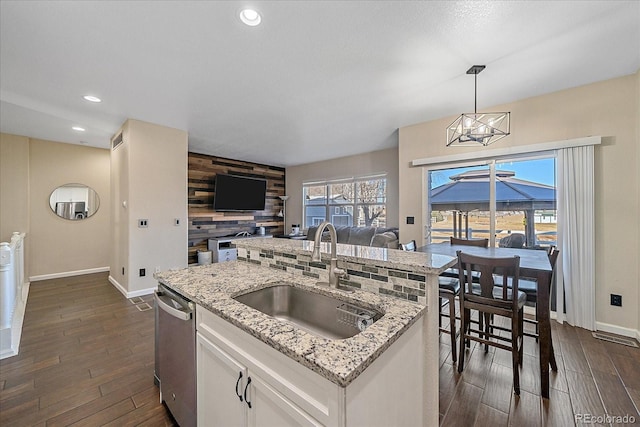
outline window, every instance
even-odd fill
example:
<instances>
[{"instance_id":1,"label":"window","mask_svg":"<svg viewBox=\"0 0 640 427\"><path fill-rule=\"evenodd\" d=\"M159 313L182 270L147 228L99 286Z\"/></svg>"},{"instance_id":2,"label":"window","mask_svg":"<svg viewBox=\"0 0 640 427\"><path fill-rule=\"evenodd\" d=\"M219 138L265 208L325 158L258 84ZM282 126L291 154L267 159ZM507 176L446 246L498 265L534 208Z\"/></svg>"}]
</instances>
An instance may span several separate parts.
<instances>
[{"instance_id":1,"label":"window","mask_svg":"<svg viewBox=\"0 0 640 427\"><path fill-rule=\"evenodd\" d=\"M307 228L313 225L317 225L328 218L333 225L358 226L362 227L367 226L386 227L386 175L372 176L303 184L304 214L304 220L303 227Z\"/></svg>"},{"instance_id":2,"label":"window","mask_svg":"<svg viewBox=\"0 0 640 427\"><path fill-rule=\"evenodd\" d=\"M447 240L453 235L465 238L493 238L497 247L501 239L516 233L524 235L526 240L525 247L535 247L556 245L557 231L555 172L555 156L511 159L501 159L480 165L466 165L459 167L428 171L429 203L429 215L431 219L427 225L430 241L435 243ZM491 200L490 192L492 185L495 190L495 200Z\"/></svg>"}]
</instances>

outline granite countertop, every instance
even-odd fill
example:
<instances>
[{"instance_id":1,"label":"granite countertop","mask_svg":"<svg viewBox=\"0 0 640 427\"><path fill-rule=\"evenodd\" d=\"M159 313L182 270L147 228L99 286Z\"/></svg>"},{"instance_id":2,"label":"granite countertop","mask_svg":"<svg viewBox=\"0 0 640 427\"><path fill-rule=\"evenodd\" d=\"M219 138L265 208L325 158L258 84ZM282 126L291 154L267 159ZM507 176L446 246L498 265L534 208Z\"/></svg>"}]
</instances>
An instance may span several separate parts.
<instances>
[{"instance_id":1,"label":"granite countertop","mask_svg":"<svg viewBox=\"0 0 640 427\"><path fill-rule=\"evenodd\" d=\"M294 360L338 385L347 386L425 313L425 306L364 291L347 292L315 286L317 279L295 275L291 273L242 262L234 261L222 263L190 267L185 269L169 271L153 274L158 281L257 338ZM357 302L366 306L374 307L384 313L384 316L364 331L351 338L335 340L320 337L255 310L233 299L237 295L283 282L328 295L341 300ZM291 243L304 243L286 240Z\"/></svg>"},{"instance_id":2,"label":"granite countertop","mask_svg":"<svg viewBox=\"0 0 640 427\"><path fill-rule=\"evenodd\" d=\"M399 250L337 243L337 259L349 262L365 262L372 266L392 269L409 270L416 273L439 274L456 263L456 258L440 254L417 252L409 252ZM250 249L269 250L277 252L284 252L299 255L311 255L315 242L308 240L279 239L275 238L267 239L253 238L255 239L240 239L233 242L236 247ZM323 259L328 260L330 256L330 243L322 241L321 254Z\"/></svg>"}]
</instances>

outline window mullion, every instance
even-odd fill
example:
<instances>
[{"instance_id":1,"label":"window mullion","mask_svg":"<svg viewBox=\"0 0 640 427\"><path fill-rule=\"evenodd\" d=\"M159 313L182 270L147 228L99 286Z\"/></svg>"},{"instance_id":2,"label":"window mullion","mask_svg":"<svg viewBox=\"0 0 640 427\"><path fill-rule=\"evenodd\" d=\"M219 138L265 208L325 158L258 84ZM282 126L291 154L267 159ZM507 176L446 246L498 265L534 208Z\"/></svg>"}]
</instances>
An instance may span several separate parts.
<instances>
[{"instance_id":1,"label":"window mullion","mask_svg":"<svg viewBox=\"0 0 640 427\"><path fill-rule=\"evenodd\" d=\"M496 231L496 164L495 160L492 160L489 165L490 167L490 226L490 240L490 247L495 247Z\"/></svg>"}]
</instances>

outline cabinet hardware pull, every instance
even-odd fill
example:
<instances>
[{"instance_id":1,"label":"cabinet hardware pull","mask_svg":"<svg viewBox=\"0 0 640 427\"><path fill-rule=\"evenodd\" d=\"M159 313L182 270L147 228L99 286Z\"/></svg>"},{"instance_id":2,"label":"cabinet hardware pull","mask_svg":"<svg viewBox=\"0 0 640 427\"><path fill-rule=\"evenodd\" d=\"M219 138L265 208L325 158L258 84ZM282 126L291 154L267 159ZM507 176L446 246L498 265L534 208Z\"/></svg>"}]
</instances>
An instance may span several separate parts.
<instances>
[{"instance_id":1,"label":"cabinet hardware pull","mask_svg":"<svg viewBox=\"0 0 640 427\"><path fill-rule=\"evenodd\" d=\"M252 406L251 403L247 398L247 394L248 388L251 382L251 377L248 377L248 378L244 391L244 399L249 408L253 407Z\"/></svg>"},{"instance_id":2,"label":"cabinet hardware pull","mask_svg":"<svg viewBox=\"0 0 640 427\"><path fill-rule=\"evenodd\" d=\"M238 391L238 387L242 378L242 373L240 370L239 375L239 376L237 380L235 390L237 397L239 397L239 398L241 402L243 401L243 397L242 396Z\"/></svg>"}]
</instances>

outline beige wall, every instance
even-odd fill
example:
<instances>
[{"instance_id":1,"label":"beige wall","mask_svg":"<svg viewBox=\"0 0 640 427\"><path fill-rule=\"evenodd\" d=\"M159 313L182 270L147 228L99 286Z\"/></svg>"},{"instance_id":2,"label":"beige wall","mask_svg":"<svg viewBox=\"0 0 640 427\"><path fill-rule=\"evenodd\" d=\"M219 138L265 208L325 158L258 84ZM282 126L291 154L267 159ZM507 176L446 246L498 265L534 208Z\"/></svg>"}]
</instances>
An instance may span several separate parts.
<instances>
[{"instance_id":1,"label":"beige wall","mask_svg":"<svg viewBox=\"0 0 640 427\"><path fill-rule=\"evenodd\" d=\"M2 240L6 240L12 231L27 231L26 248L26 278L71 273L86 270L108 268L110 216L109 150L31 139L26 137L0 134L0 172L1 176L0 189L1 198L0 217ZM72 221L61 219L52 212L49 205L49 196L56 187L68 183L83 183L96 190L100 198L100 208L95 215L85 221Z\"/></svg>"},{"instance_id":2,"label":"beige wall","mask_svg":"<svg viewBox=\"0 0 640 427\"><path fill-rule=\"evenodd\" d=\"M638 131L640 112L638 92L639 77L635 74L486 109L492 111L512 111L511 135L495 144L495 148L533 144L596 135L603 136L603 144L595 148L596 258L596 318L598 322L624 328L633 331L640 326L637 303L640 299L639 249L640 232L639 209L640 187L639 136ZM480 150L487 151L493 148L446 148L445 143L445 127L453 121L454 116L401 128L399 135L399 155L400 217L415 216L416 224L412 226L401 224L402 238L422 241L424 205L421 167L410 167L411 160ZM623 307L609 306L609 293L620 293L623 297Z\"/></svg>"},{"instance_id":3,"label":"beige wall","mask_svg":"<svg viewBox=\"0 0 640 427\"><path fill-rule=\"evenodd\" d=\"M187 267L187 241L188 231L187 208L187 152L188 134L184 131L135 120L128 120L123 126L124 142L113 151L112 161L113 209L114 226L111 276L120 286L120 290L129 297L151 293L158 284L153 277L153 271ZM148 219L148 228L138 228L138 219ZM147 274L142 278L138 272L144 268ZM174 225L175 219L179 220L179 226ZM126 271L122 276L122 266Z\"/></svg>"},{"instance_id":4,"label":"beige wall","mask_svg":"<svg viewBox=\"0 0 640 427\"><path fill-rule=\"evenodd\" d=\"M302 224L303 214L302 183L306 182L362 176L386 172L387 176L387 225L390 227L399 225L398 207L398 148L393 148L368 153L290 167L286 168L286 194L290 196L286 206L286 220L285 231L290 231L292 223Z\"/></svg>"},{"instance_id":5,"label":"beige wall","mask_svg":"<svg viewBox=\"0 0 640 427\"><path fill-rule=\"evenodd\" d=\"M27 137L5 134L0 134L0 241L9 242L13 231L25 232L29 231L28 215L29 211L29 141Z\"/></svg>"},{"instance_id":6,"label":"beige wall","mask_svg":"<svg viewBox=\"0 0 640 427\"><path fill-rule=\"evenodd\" d=\"M638 289L638 298L636 307L637 323L637 334L636 338L640 341L640 262L636 262L636 270L635 277L637 278L636 289ZM636 122L636 173L640 175L640 118ZM640 71L636 75L636 96L639 101L640 99ZM636 212L640 211L640 184L636 186L637 203L636 208ZM637 253L640 254L640 229L636 237L637 247ZM636 117L640 116L640 106L638 106L638 110L636 112Z\"/></svg>"},{"instance_id":7,"label":"beige wall","mask_svg":"<svg viewBox=\"0 0 640 427\"><path fill-rule=\"evenodd\" d=\"M30 164L30 247L31 277L36 276L79 271L83 270L109 267L110 215L109 150L62 143L31 139L29 152ZM100 198L100 206L96 214L82 221L72 221L59 218L49 207L49 198L52 191L59 186L68 183L81 183L93 188Z\"/></svg>"}]
</instances>

